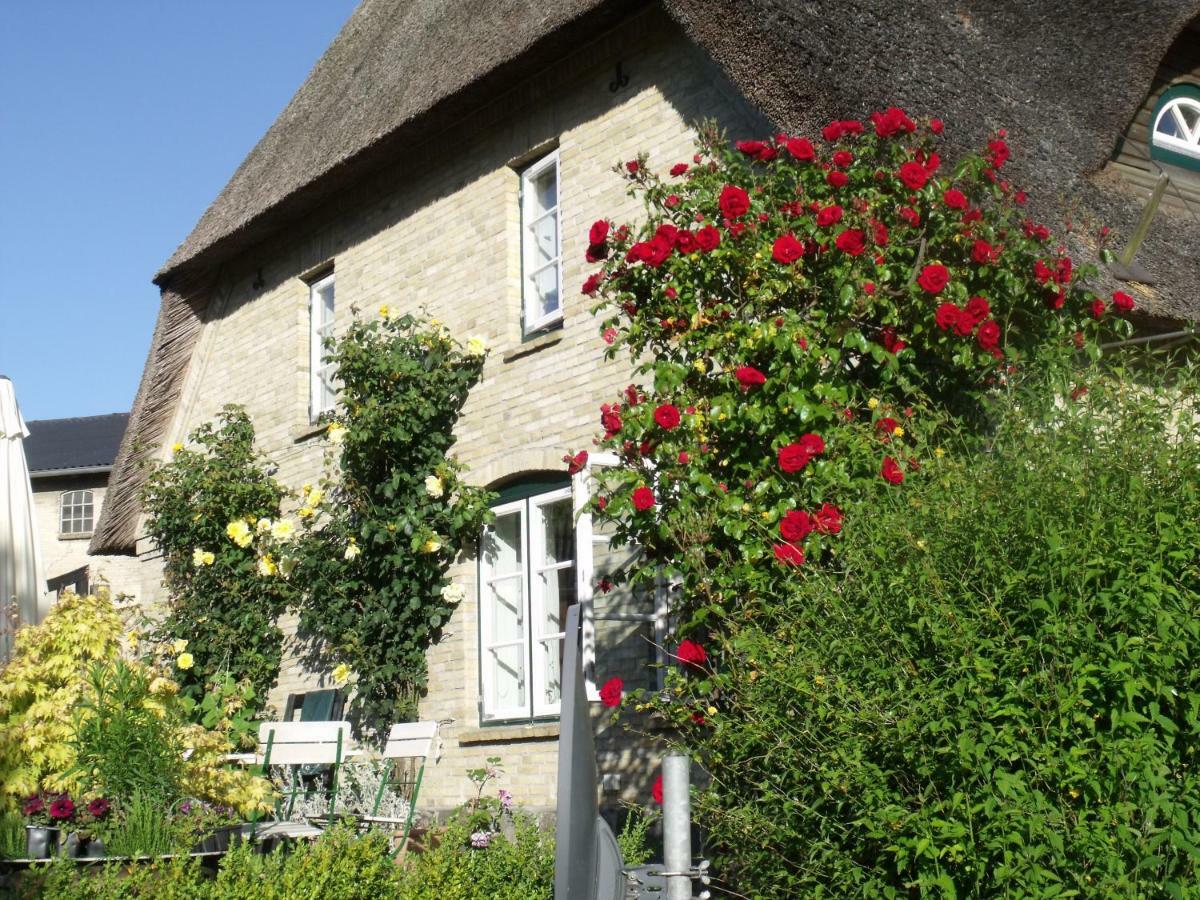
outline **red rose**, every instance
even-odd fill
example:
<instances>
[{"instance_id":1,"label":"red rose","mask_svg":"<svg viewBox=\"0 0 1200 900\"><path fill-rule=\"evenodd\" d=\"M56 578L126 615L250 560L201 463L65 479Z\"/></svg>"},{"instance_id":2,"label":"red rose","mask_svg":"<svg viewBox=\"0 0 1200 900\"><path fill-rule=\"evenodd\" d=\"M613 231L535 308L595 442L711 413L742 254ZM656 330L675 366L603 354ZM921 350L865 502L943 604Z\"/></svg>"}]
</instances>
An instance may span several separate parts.
<instances>
[{"instance_id":1,"label":"red rose","mask_svg":"<svg viewBox=\"0 0 1200 900\"><path fill-rule=\"evenodd\" d=\"M1057 310L1062 308L1064 304L1066 296L1066 288L1060 288L1055 291L1052 291L1047 294L1044 301L1047 308Z\"/></svg>"},{"instance_id":2,"label":"red rose","mask_svg":"<svg viewBox=\"0 0 1200 900\"><path fill-rule=\"evenodd\" d=\"M776 560L784 565L793 566L798 566L803 564L805 560L805 555L801 549L789 543L773 545L773 550Z\"/></svg>"},{"instance_id":3,"label":"red rose","mask_svg":"<svg viewBox=\"0 0 1200 900\"><path fill-rule=\"evenodd\" d=\"M1097 297L1092 302L1090 305L1091 313L1096 320L1102 318L1106 308L1104 301Z\"/></svg>"},{"instance_id":4,"label":"red rose","mask_svg":"<svg viewBox=\"0 0 1200 900\"><path fill-rule=\"evenodd\" d=\"M661 805L663 802L663 778L660 773L653 784L651 793L652 793L653 800Z\"/></svg>"},{"instance_id":5,"label":"red rose","mask_svg":"<svg viewBox=\"0 0 1200 900\"><path fill-rule=\"evenodd\" d=\"M813 518L806 512L798 510L789 510L781 520L779 524L779 533L784 540L790 543L802 541L806 536L814 530L816 524Z\"/></svg>"},{"instance_id":6,"label":"red rose","mask_svg":"<svg viewBox=\"0 0 1200 900\"><path fill-rule=\"evenodd\" d=\"M1003 140L997 139L988 144L988 149L991 154L991 160L993 167L997 169L1001 168L1010 156L1010 151L1006 143Z\"/></svg>"},{"instance_id":7,"label":"red rose","mask_svg":"<svg viewBox=\"0 0 1200 900\"><path fill-rule=\"evenodd\" d=\"M887 228L882 222L872 219L870 223L873 231L873 240L876 245L882 247L887 245L889 240L889 233Z\"/></svg>"},{"instance_id":8,"label":"red rose","mask_svg":"<svg viewBox=\"0 0 1200 900\"><path fill-rule=\"evenodd\" d=\"M747 391L754 386L759 386L765 383L766 378L762 372L751 366L744 365L736 368L734 374L740 385L743 392Z\"/></svg>"},{"instance_id":9,"label":"red rose","mask_svg":"<svg viewBox=\"0 0 1200 900\"><path fill-rule=\"evenodd\" d=\"M890 439L892 433L898 426L898 421L891 417L882 417L876 421L875 426L876 431L881 435Z\"/></svg>"},{"instance_id":10,"label":"red rose","mask_svg":"<svg viewBox=\"0 0 1200 900\"><path fill-rule=\"evenodd\" d=\"M906 222L910 227L917 227L920 223L920 215L916 210L908 206L903 206L898 211L898 216Z\"/></svg>"},{"instance_id":11,"label":"red rose","mask_svg":"<svg viewBox=\"0 0 1200 900\"><path fill-rule=\"evenodd\" d=\"M690 462L690 458L689 454L685 451L681 451L678 455L678 460L679 464L686 465Z\"/></svg>"},{"instance_id":12,"label":"red rose","mask_svg":"<svg viewBox=\"0 0 1200 900\"><path fill-rule=\"evenodd\" d=\"M1069 283L1071 279L1073 266L1071 258L1063 256L1056 262L1054 280L1061 285L1065 285Z\"/></svg>"},{"instance_id":13,"label":"red rose","mask_svg":"<svg viewBox=\"0 0 1200 900\"><path fill-rule=\"evenodd\" d=\"M563 461L567 463L567 473L572 476L583 470L586 466L588 461L588 451L584 450L573 455L568 454L563 457Z\"/></svg>"},{"instance_id":14,"label":"red rose","mask_svg":"<svg viewBox=\"0 0 1200 900\"><path fill-rule=\"evenodd\" d=\"M872 113L869 118L874 125L876 134L882 137L889 137L901 132L910 133L914 131L916 126L908 117L904 111L895 107L891 107L884 111Z\"/></svg>"},{"instance_id":15,"label":"red rose","mask_svg":"<svg viewBox=\"0 0 1200 900\"><path fill-rule=\"evenodd\" d=\"M932 175L937 170L940 165L940 156L936 153L931 153L927 159L923 163L927 171ZM920 160L920 154L918 154L918 160Z\"/></svg>"},{"instance_id":16,"label":"red rose","mask_svg":"<svg viewBox=\"0 0 1200 900\"><path fill-rule=\"evenodd\" d=\"M939 329L943 331L948 331L957 321L962 311L956 304L947 302L940 305L937 310L935 316L935 320Z\"/></svg>"},{"instance_id":17,"label":"red rose","mask_svg":"<svg viewBox=\"0 0 1200 900\"><path fill-rule=\"evenodd\" d=\"M864 127L862 122L855 120L844 120L839 123L843 134L848 135L860 135L864 132Z\"/></svg>"},{"instance_id":18,"label":"red rose","mask_svg":"<svg viewBox=\"0 0 1200 900\"><path fill-rule=\"evenodd\" d=\"M605 243L609 232L609 223L604 220L597 220L591 227L589 231L589 244L597 245Z\"/></svg>"},{"instance_id":19,"label":"red rose","mask_svg":"<svg viewBox=\"0 0 1200 900\"><path fill-rule=\"evenodd\" d=\"M778 452L778 464L781 470L788 473L794 473L803 470L808 464L812 456L807 452L797 442L780 448Z\"/></svg>"},{"instance_id":20,"label":"red rose","mask_svg":"<svg viewBox=\"0 0 1200 900\"><path fill-rule=\"evenodd\" d=\"M582 293L589 296L594 295L603 281L603 277L602 273L594 273L586 279L582 287Z\"/></svg>"},{"instance_id":21,"label":"red rose","mask_svg":"<svg viewBox=\"0 0 1200 900\"><path fill-rule=\"evenodd\" d=\"M937 135L941 135L944 130L944 123L939 119L935 118L930 120L929 127L931 132Z\"/></svg>"},{"instance_id":22,"label":"red rose","mask_svg":"<svg viewBox=\"0 0 1200 900\"><path fill-rule=\"evenodd\" d=\"M676 238L676 246L680 253L687 255L697 252L700 248L695 235L690 231L685 229L679 231Z\"/></svg>"},{"instance_id":23,"label":"red rose","mask_svg":"<svg viewBox=\"0 0 1200 900\"><path fill-rule=\"evenodd\" d=\"M973 296L969 300L965 307L965 312L978 322L988 317L990 313L990 306L987 300L980 296Z\"/></svg>"},{"instance_id":24,"label":"red rose","mask_svg":"<svg viewBox=\"0 0 1200 900\"><path fill-rule=\"evenodd\" d=\"M818 435L810 433L803 436L799 439L798 444L804 452L811 456L815 456L824 453L825 449L825 443L822 438Z\"/></svg>"},{"instance_id":25,"label":"red rose","mask_svg":"<svg viewBox=\"0 0 1200 900\"><path fill-rule=\"evenodd\" d=\"M809 139L802 138L791 138L786 143L786 148L789 154L796 160L802 162L811 162L815 157L814 149Z\"/></svg>"},{"instance_id":26,"label":"red rose","mask_svg":"<svg viewBox=\"0 0 1200 900\"><path fill-rule=\"evenodd\" d=\"M835 141L843 135L844 131L842 122L838 121L831 122L822 129L822 135L825 140L829 142Z\"/></svg>"},{"instance_id":27,"label":"red rose","mask_svg":"<svg viewBox=\"0 0 1200 900\"><path fill-rule=\"evenodd\" d=\"M863 284L863 291L869 296L874 295L876 290L876 286L872 281L868 281Z\"/></svg>"},{"instance_id":28,"label":"red rose","mask_svg":"<svg viewBox=\"0 0 1200 900\"><path fill-rule=\"evenodd\" d=\"M640 163L636 160L630 160L625 164L627 171L631 174L637 174L640 169Z\"/></svg>"},{"instance_id":29,"label":"red rose","mask_svg":"<svg viewBox=\"0 0 1200 900\"><path fill-rule=\"evenodd\" d=\"M906 348L907 345L905 341L899 338L894 327L890 326L885 326L881 331L881 340L886 350L890 353L897 353Z\"/></svg>"},{"instance_id":30,"label":"red rose","mask_svg":"<svg viewBox=\"0 0 1200 900\"><path fill-rule=\"evenodd\" d=\"M972 254L973 261L981 265L996 261L999 256L999 248L994 247L984 240L976 240L973 245Z\"/></svg>"},{"instance_id":31,"label":"red rose","mask_svg":"<svg viewBox=\"0 0 1200 900\"><path fill-rule=\"evenodd\" d=\"M657 424L664 429L669 431L674 429L680 424L681 418L679 411L674 405L668 404L657 406L654 413L654 419Z\"/></svg>"},{"instance_id":32,"label":"red rose","mask_svg":"<svg viewBox=\"0 0 1200 900\"><path fill-rule=\"evenodd\" d=\"M642 486L635 489L632 494L632 501L636 510L641 511L649 510L655 506L655 498L653 492L649 487Z\"/></svg>"},{"instance_id":33,"label":"red rose","mask_svg":"<svg viewBox=\"0 0 1200 900\"><path fill-rule=\"evenodd\" d=\"M939 293L947 286L950 277L948 269L943 265L935 263L925 266L917 280L920 287L928 293L935 295Z\"/></svg>"},{"instance_id":34,"label":"red rose","mask_svg":"<svg viewBox=\"0 0 1200 900\"><path fill-rule=\"evenodd\" d=\"M959 311L958 315L953 325L956 334L963 337L970 336L979 322L964 309Z\"/></svg>"},{"instance_id":35,"label":"red rose","mask_svg":"<svg viewBox=\"0 0 1200 900\"><path fill-rule=\"evenodd\" d=\"M841 168L845 168L851 165L854 158L852 153L846 150L842 150L834 153L832 157L833 164Z\"/></svg>"},{"instance_id":36,"label":"red rose","mask_svg":"<svg viewBox=\"0 0 1200 900\"><path fill-rule=\"evenodd\" d=\"M707 655L703 646L690 640L685 639L678 646L674 656L684 665L693 668L699 668L707 661Z\"/></svg>"},{"instance_id":37,"label":"red rose","mask_svg":"<svg viewBox=\"0 0 1200 900\"><path fill-rule=\"evenodd\" d=\"M600 698L605 707L616 707L620 705L622 700L623 686L623 680L619 677L613 677L606 682L601 688L599 692Z\"/></svg>"},{"instance_id":38,"label":"red rose","mask_svg":"<svg viewBox=\"0 0 1200 900\"><path fill-rule=\"evenodd\" d=\"M849 229L841 232L837 237L835 241L836 247L851 256L858 256L865 250L865 237L863 231L856 229Z\"/></svg>"},{"instance_id":39,"label":"red rose","mask_svg":"<svg viewBox=\"0 0 1200 900\"><path fill-rule=\"evenodd\" d=\"M789 265L801 258L804 254L803 244L793 235L789 233L782 235L776 239L773 246L772 255L775 262L785 265Z\"/></svg>"},{"instance_id":40,"label":"red rose","mask_svg":"<svg viewBox=\"0 0 1200 900\"><path fill-rule=\"evenodd\" d=\"M609 249L607 243L598 243L589 245L585 253L585 260L589 263L595 263L603 260L608 257Z\"/></svg>"},{"instance_id":41,"label":"red rose","mask_svg":"<svg viewBox=\"0 0 1200 900\"><path fill-rule=\"evenodd\" d=\"M889 456L884 458L881 470L881 476L887 481L892 484L897 485L903 482L904 478L904 473L894 458Z\"/></svg>"},{"instance_id":42,"label":"red rose","mask_svg":"<svg viewBox=\"0 0 1200 900\"><path fill-rule=\"evenodd\" d=\"M736 219L746 214L750 208L750 200L746 191L738 186L730 185L725 185L719 197L719 205L723 214L730 219Z\"/></svg>"},{"instance_id":43,"label":"red rose","mask_svg":"<svg viewBox=\"0 0 1200 900\"><path fill-rule=\"evenodd\" d=\"M1132 311L1135 305L1133 298L1125 292L1117 291L1112 294L1112 303L1114 307L1118 312L1123 314Z\"/></svg>"},{"instance_id":44,"label":"red rose","mask_svg":"<svg viewBox=\"0 0 1200 900\"><path fill-rule=\"evenodd\" d=\"M713 226L706 226L699 229L696 233L696 241L703 252L710 252L718 247L721 241L721 235L719 230Z\"/></svg>"},{"instance_id":45,"label":"red rose","mask_svg":"<svg viewBox=\"0 0 1200 900\"><path fill-rule=\"evenodd\" d=\"M624 393L627 403L631 407L637 406L640 401L640 397L637 385L631 384L625 388Z\"/></svg>"},{"instance_id":46,"label":"red rose","mask_svg":"<svg viewBox=\"0 0 1200 900\"><path fill-rule=\"evenodd\" d=\"M957 189L951 188L944 192L943 197L943 201L948 207L961 210L966 209L968 205L968 201L965 195Z\"/></svg>"},{"instance_id":47,"label":"red rose","mask_svg":"<svg viewBox=\"0 0 1200 900\"><path fill-rule=\"evenodd\" d=\"M749 157L756 158L766 149L767 145L760 141L754 140L736 141L735 148Z\"/></svg>"},{"instance_id":48,"label":"red rose","mask_svg":"<svg viewBox=\"0 0 1200 900\"><path fill-rule=\"evenodd\" d=\"M981 323L977 336L977 341L981 349L988 351L995 350L998 346L1001 333L999 325L993 320L989 320Z\"/></svg>"},{"instance_id":49,"label":"red rose","mask_svg":"<svg viewBox=\"0 0 1200 900\"><path fill-rule=\"evenodd\" d=\"M835 204L820 208L816 217L816 224L821 227L826 227L835 224L841 220L844 212L842 206Z\"/></svg>"},{"instance_id":50,"label":"red rose","mask_svg":"<svg viewBox=\"0 0 1200 900\"><path fill-rule=\"evenodd\" d=\"M848 182L848 177L844 172L837 170L831 170L826 177L826 181L831 187L838 188L845 186Z\"/></svg>"},{"instance_id":51,"label":"red rose","mask_svg":"<svg viewBox=\"0 0 1200 900\"><path fill-rule=\"evenodd\" d=\"M842 527L843 515L837 507L825 502L814 515L815 526L818 533L829 534L838 534Z\"/></svg>"},{"instance_id":52,"label":"red rose","mask_svg":"<svg viewBox=\"0 0 1200 900\"><path fill-rule=\"evenodd\" d=\"M601 406L601 424L606 432L606 439L621 431L622 423L619 413L621 407L617 405L610 406L606 404Z\"/></svg>"},{"instance_id":53,"label":"red rose","mask_svg":"<svg viewBox=\"0 0 1200 900\"><path fill-rule=\"evenodd\" d=\"M676 163L670 170L670 175L674 177L678 177L684 174L688 171L688 165L685 163Z\"/></svg>"},{"instance_id":54,"label":"red rose","mask_svg":"<svg viewBox=\"0 0 1200 900\"><path fill-rule=\"evenodd\" d=\"M911 190L920 190L928 182L929 174L921 164L912 161L901 164L898 175L903 184Z\"/></svg>"}]
</instances>

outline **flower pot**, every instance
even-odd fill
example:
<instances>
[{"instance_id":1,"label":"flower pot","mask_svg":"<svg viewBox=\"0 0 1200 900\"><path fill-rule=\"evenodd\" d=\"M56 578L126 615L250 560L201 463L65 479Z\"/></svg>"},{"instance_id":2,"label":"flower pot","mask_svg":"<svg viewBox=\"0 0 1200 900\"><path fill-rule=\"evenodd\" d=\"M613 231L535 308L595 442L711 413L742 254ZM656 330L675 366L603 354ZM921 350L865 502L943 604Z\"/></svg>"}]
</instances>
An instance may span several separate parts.
<instances>
[{"instance_id":1,"label":"flower pot","mask_svg":"<svg viewBox=\"0 0 1200 900\"><path fill-rule=\"evenodd\" d=\"M42 826L26 826L27 838L27 857L31 859L48 859L57 853L60 836L60 828Z\"/></svg>"},{"instance_id":2,"label":"flower pot","mask_svg":"<svg viewBox=\"0 0 1200 900\"><path fill-rule=\"evenodd\" d=\"M94 859L103 858L106 852L103 843L94 837L86 836L74 832L68 835L63 845L63 855L72 859Z\"/></svg>"},{"instance_id":3,"label":"flower pot","mask_svg":"<svg viewBox=\"0 0 1200 900\"><path fill-rule=\"evenodd\" d=\"M192 852L227 852L231 844L239 843L242 835L242 825L236 824L219 828L201 840L193 847Z\"/></svg>"}]
</instances>

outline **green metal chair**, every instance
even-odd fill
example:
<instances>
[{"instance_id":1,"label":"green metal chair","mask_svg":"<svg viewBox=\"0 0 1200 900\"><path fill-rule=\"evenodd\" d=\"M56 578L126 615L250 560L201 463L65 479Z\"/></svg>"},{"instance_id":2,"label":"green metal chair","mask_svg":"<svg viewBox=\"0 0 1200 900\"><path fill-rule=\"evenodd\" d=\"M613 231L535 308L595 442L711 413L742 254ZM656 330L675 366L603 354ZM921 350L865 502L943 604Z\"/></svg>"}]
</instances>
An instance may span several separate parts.
<instances>
[{"instance_id":1,"label":"green metal chair","mask_svg":"<svg viewBox=\"0 0 1200 900\"><path fill-rule=\"evenodd\" d=\"M289 821L293 811L296 797L301 788L300 767L315 765L330 765L332 769L331 781L328 791L328 813L332 817L336 801L340 772L350 737L350 724L344 721L317 722L266 722L259 724L260 774L267 776L271 765L288 766L292 769L291 786L286 801L286 813L283 809L284 801L282 797L276 811L282 821L264 827L263 831L275 836L294 838L303 837L315 837L321 830L306 823ZM258 815L252 820L251 837L258 832Z\"/></svg>"}]
</instances>

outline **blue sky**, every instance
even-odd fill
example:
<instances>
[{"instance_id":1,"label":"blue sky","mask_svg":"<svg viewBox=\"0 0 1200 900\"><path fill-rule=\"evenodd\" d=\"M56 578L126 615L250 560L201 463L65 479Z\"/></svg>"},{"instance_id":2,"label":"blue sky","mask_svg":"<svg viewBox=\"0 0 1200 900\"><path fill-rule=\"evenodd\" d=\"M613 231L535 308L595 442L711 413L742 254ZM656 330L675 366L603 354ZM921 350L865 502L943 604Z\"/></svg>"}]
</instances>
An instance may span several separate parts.
<instances>
[{"instance_id":1,"label":"blue sky","mask_svg":"<svg viewBox=\"0 0 1200 900\"><path fill-rule=\"evenodd\" d=\"M158 308L158 292L150 280L284 106L354 8L354 0L210 0L166 3L149 0L10 0L0 7L0 30L7 36L0 64L0 373L11 377L26 420L121 412L131 408Z\"/></svg>"}]
</instances>

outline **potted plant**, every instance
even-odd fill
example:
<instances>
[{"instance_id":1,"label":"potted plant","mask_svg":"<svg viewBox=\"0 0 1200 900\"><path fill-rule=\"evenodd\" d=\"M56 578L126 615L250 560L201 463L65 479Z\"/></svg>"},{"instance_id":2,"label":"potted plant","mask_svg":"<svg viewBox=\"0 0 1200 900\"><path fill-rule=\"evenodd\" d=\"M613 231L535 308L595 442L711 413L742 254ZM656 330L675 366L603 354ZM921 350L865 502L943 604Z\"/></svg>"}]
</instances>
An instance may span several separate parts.
<instances>
[{"instance_id":1,"label":"potted plant","mask_svg":"<svg viewBox=\"0 0 1200 900\"><path fill-rule=\"evenodd\" d=\"M29 822L26 826L28 859L46 859L54 855L58 848L61 836L62 827L72 820L76 809L68 793L62 793L52 798L44 794L33 795L26 800L23 809L24 814Z\"/></svg>"},{"instance_id":2,"label":"potted plant","mask_svg":"<svg viewBox=\"0 0 1200 900\"><path fill-rule=\"evenodd\" d=\"M111 808L109 801L104 797L92 799L83 810L79 812L76 822L77 827L68 834L64 847L64 854L70 858L87 859L96 859L105 857L105 848L97 833L97 827L108 818Z\"/></svg>"}]
</instances>

